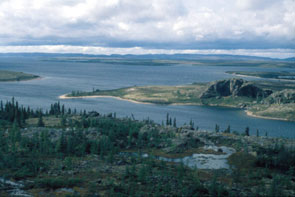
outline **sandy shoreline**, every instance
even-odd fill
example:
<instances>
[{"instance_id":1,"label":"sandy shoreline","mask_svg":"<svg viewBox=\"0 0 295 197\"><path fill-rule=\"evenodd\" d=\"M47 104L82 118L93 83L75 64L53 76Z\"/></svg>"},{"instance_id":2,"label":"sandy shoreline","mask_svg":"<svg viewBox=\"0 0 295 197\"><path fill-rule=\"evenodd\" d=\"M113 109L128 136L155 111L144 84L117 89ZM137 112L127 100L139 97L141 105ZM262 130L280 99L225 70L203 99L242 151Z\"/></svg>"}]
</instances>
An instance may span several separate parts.
<instances>
[{"instance_id":1,"label":"sandy shoreline","mask_svg":"<svg viewBox=\"0 0 295 197\"><path fill-rule=\"evenodd\" d=\"M252 117L265 119L276 120L285 121L289 121L289 120L282 118L277 118L271 117L261 116L253 114L253 112L246 110L245 111L247 115Z\"/></svg>"},{"instance_id":2,"label":"sandy shoreline","mask_svg":"<svg viewBox=\"0 0 295 197\"><path fill-rule=\"evenodd\" d=\"M200 103L175 103L165 104L157 103L147 102L137 101L130 99L113 96L101 95L83 96L71 97L65 96L68 94L64 94L60 96L57 98L62 99L70 99L87 98L114 98L114 99L126 101L139 104L159 105L165 105L182 106L204 106L219 107L234 108L239 108L231 105L225 106L221 106L216 104L208 105L204 105Z\"/></svg>"},{"instance_id":3,"label":"sandy shoreline","mask_svg":"<svg viewBox=\"0 0 295 197\"><path fill-rule=\"evenodd\" d=\"M157 104L149 102L142 102L129 99L125 99L120 97L112 96L95 95L91 96L85 96L73 97L69 97L65 96L68 94L65 94L58 97L60 99L70 99L87 98L114 98L114 99L126 101L138 104L142 104L157 105ZM269 117L261 116L253 114L253 112L246 110L244 110L246 114L247 115L251 117L258 118L274 120L286 121L290 121L288 120L283 118L279 118ZM176 105L174 106L183 105L189 105L202 106L202 104L192 103L173 103L167 105ZM229 106L223 106L226 107L230 107L234 108L235 107ZM213 105L208 105L211 106L215 106ZM220 107L222 107L221 105Z\"/></svg>"},{"instance_id":4,"label":"sandy shoreline","mask_svg":"<svg viewBox=\"0 0 295 197\"><path fill-rule=\"evenodd\" d=\"M230 75L234 75L238 77L244 77L253 78L262 79L271 80L280 81L291 82L295 82L295 80L284 79L270 78L255 76L248 75L238 74L233 73ZM231 74L229 73L228 73L226 74Z\"/></svg>"},{"instance_id":5,"label":"sandy shoreline","mask_svg":"<svg viewBox=\"0 0 295 197\"><path fill-rule=\"evenodd\" d=\"M89 96L85 96L71 97L65 96L68 94L65 94L60 96L57 98L62 99L71 99L86 98L113 98L119 100L128 101L133 103L142 104L153 104L155 103L143 102L137 101L129 99L125 99L120 97L112 96L97 95Z\"/></svg>"},{"instance_id":6,"label":"sandy shoreline","mask_svg":"<svg viewBox=\"0 0 295 197\"><path fill-rule=\"evenodd\" d=\"M57 98L62 99L70 99L87 98L114 98L114 99L126 101L139 104L143 104L156 105L172 105L176 106L185 105L194 105L200 106L203 104L191 103L178 103L164 104L160 104L149 102L145 102L137 101L130 99L123 98L114 96L101 95L85 96L70 97L66 96L68 94L65 94L60 96Z\"/></svg>"}]
</instances>

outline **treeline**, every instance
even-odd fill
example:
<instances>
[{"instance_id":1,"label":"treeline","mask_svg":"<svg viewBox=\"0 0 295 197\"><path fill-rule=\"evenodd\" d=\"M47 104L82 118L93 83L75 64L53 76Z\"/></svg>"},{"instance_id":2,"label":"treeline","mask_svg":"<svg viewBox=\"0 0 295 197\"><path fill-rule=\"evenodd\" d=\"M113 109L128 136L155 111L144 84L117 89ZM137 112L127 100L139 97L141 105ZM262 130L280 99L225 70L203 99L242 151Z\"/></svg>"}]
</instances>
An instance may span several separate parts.
<instances>
[{"instance_id":1,"label":"treeline","mask_svg":"<svg viewBox=\"0 0 295 197\"><path fill-rule=\"evenodd\" d=\"M25 121L30 118L38 118L40 119L38 125L39 126L44 126L42 123L42 117L44 116L53 115L57 116L70 115L77 114L77 110L76 109L72 110L71 108L66 109L64 105L62 105L58 102L53 104L51 104L49 111L47 109L45 112L41 109L36 109L34 110L29 107L24 107L19 105L18 101L17 101L13 98L12 97L11 101L5 101L7 102L0 101L0 127L5 127L13 125L19 127L23 127L26 125ZM84 114L85 116L86 112L87 111L80 111L80 115Z\"/></svg>"},{"instance_id":2,"label":"treeline","mask_svg":"<svg viewBox=\"0 0 295 197\"><path fill-rule=\"evenodd\" d=\"M10 124L13 123L20 127L25 124L25 120L31 117L38 117L40 112L41 113L43 113L39 110L34 111L28 107L26 108L22 106L19 106L18 102L14 100L14 98L13 97L11 101L7 101L4 105L3 101L0 101L0 126L2 126L2 127Z\"/></svg>"},{"instance_id":3,"label":"treeline","mask_svg":"<svg viewBox=\"0 0 295 197\"><path fill-rule=\"evenodd\" d=\"M295 151L294 147L286 147L282 144L280 144L280 146L277 142L273 148L263 149L261 147L257 153L257 158L256 165L260 167L264 167L264 168L280 170L281 172L288 173L293 176L295 176Z\"/></svg>"}]
</instances>

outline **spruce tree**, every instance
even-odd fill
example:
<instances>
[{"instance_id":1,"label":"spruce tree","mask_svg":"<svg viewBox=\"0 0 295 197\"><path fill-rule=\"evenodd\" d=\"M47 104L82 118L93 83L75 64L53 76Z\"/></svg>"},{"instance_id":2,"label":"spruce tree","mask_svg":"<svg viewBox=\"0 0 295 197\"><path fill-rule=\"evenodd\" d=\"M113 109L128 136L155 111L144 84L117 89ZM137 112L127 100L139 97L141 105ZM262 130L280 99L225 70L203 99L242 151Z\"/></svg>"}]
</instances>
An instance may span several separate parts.
<instances>
[{"instance_id":1,"label":"spruce tree","mask_svg":"<svg viewBox=\"0 0 295 197\"><path fill-rule=\"evenodd\" d=\"M218 133L220 128L219 125L216 124L215 127L215 132Z\"/></svg>"},{"instance_id":2,"label":"spruce tree","mask_svg":"<svg viewBox=\"0 0 295 197\"><path fill-rule=\"evenodd\" d=\"M251 135L249 133L249 127L246 127L245 131L245 135L247 136Z\"/></svg>"},{"instance_id":3,"label":"spruce tree","mask_svg":"<svg viewBox=\"0 0 295 197\"><path fill-rule=\"evenodd\" d=\"M45 125L43 121L43 116L41 110L39 114L38 125L37 123L38 127L44 127Z\"/></svg>"}]
</instances>

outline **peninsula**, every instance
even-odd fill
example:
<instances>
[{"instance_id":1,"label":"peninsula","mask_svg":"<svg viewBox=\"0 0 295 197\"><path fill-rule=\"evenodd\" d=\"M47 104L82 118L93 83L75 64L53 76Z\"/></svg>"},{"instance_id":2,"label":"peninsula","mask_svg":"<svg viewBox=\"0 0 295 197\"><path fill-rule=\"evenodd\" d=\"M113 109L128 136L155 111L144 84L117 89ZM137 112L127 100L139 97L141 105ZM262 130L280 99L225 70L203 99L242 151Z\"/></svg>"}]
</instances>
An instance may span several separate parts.
<instances>
[{"instance_id":1,"label":"peninsula","mask_svg":"<svg viewBox=\"0 0 295 197\"><path fill-rule=\"evenodd\" d=\"M96 97L112 97L127 100L133 102L159 104L184 105L198 105L221 106L245 109L248 115L255 117L274 119L282 120L295 121L295 88L294 84L290 82L281 83L266 81L248 81L241 79L237 79L233 78L206 83L194 83L190 85L172 86L147 86L139 87L135 86L131 87L112 90L93 90L92 92L72 91L72 93L60 96L61 99Z\"/></svg>"},{"instance_id":2,"label":"peninsula","mask_svg":"<svg viewBox=\"0 0 295 197\"><path fill-rule=\"evenodd\" d=\"M254 77L263 78L271 79L284 80L295 80L295 73L293 72L260 72L254 71L256 72L242 71L228 71L225 73L232 74L238 76Z\"/></svg>"},{"instance_id":3,"label":"peninsula","mask_svg":"<svg viewBox=\"0 0 295 197\"><path fill-rule=\"evenodd\" d=\"M9 71L4 70L0 70L0 82L15 81L22 81L36 79L40 77L40 76L35 75L21 72Z\"/></svg>"}]
</instances>

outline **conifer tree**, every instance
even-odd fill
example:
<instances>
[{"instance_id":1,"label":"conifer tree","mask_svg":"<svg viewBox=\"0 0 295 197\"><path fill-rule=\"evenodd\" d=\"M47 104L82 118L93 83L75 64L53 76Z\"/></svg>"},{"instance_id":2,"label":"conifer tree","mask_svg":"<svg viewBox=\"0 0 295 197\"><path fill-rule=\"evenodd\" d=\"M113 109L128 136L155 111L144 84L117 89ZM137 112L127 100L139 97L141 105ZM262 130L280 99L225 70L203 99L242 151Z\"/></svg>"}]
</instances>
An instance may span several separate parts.
<instances>
[{"instance_id":1,"label":"conifer tree","mask_svg":"<svg viewBox=\"0 0 295 197\"><path fill-rule=\"evenodd\" d=\"M215 127L215 132L218 133L220 129L219 125L216 124Z\"/></svg>"},{"instance_id":2,"label":"conifer tree","mask_svg":"<svg viewBox=\"0 0 295 197\"><path fill-rule=\"evenodd\" d=\"M43 121L43 116L41 111L40 111L37 125L39 126L37 127L44 127L45 125Z\"/></svg>"},{"instance_id":3,"label":"conifer tree","mask_svg":"<svg viewBox=\"0 0 295 197\"><path fill-rule=\"evenodd\" d=\"M249 133L250 128L249 130L249 127L246 127L245 131L245 135L247 136L251 135Z\"/></svg>"}]
</instances>

